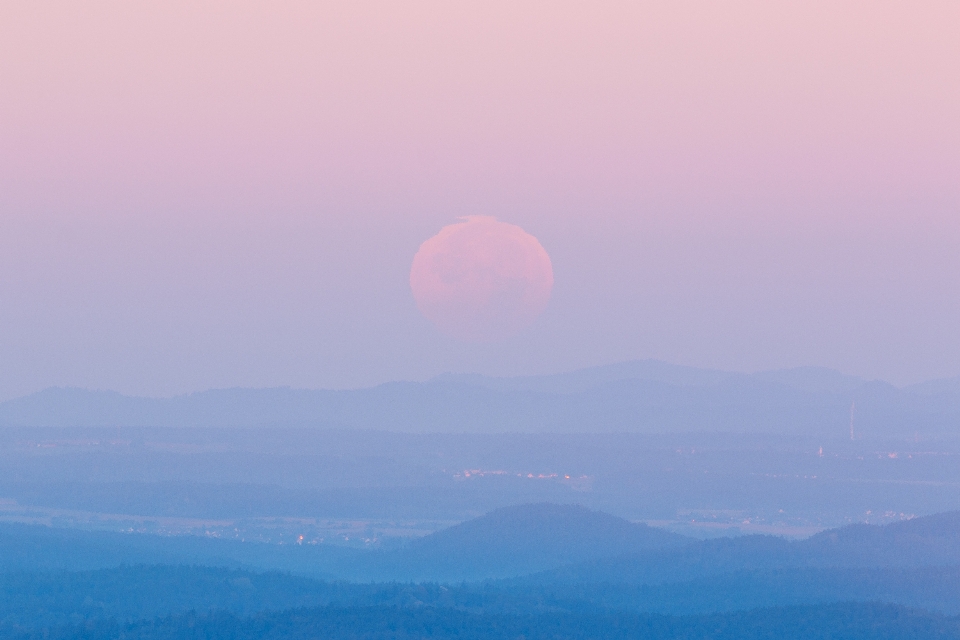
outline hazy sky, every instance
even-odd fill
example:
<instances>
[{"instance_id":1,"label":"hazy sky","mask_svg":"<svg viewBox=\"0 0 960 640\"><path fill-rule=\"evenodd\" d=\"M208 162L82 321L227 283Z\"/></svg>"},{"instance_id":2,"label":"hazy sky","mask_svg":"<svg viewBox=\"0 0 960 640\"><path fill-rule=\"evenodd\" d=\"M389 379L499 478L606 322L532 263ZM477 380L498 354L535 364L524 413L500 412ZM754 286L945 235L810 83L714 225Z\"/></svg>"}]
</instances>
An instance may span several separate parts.
<instances>
[{"instance_id":1,"label":"hazy sky","mask_svg":"<svg viewBox=\"0 0 960 640\"><path fill-rule=\"evenodd\" d=\"M743 370L817 364L901 383L960 373L960 2L556 2L179 2L89 2L0 2L0 399L57 384L161 395L226 386L348 387L459 370L504 374L549 372L634 358ZM408 284L409 265L421 242L462 215L493 215L537 235L554 262L555 286L549 307L532 329L493 347L461 344L439 333L416 309Z\"/></svg>"}]
</instances>

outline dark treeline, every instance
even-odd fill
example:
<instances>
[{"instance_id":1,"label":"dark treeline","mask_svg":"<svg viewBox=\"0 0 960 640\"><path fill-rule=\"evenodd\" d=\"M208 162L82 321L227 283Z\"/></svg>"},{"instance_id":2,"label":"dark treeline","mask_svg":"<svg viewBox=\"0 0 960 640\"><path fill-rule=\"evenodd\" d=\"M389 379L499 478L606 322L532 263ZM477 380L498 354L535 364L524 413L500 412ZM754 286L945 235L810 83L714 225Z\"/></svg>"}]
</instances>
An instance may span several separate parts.
<instances>
[{"instance_id":1,"label":"dark treeline","mask_svg":"<svg viewBox=\"0 0 960 640\"><path fill-rule=\"evenodd\" d=\"M392 551L366 551L318 545L268 545L185 536L171 537L0 524L0 631L8 638L244 638L248 637L401 638L727 638L955 638L960 602L960 512L946 513L882 526L852 525L796 541L764 536L695 540L579 507L541 504L506 508L413 541ZM331 578L334 569L361 574L375 570L385 577L351 582Z\"/></svg>"},{"instance_id":2,"label":"dark treeline","mask_svg":"<svg viewBox=\"0 0 960 640\"><path fill-rule=\"evenodd\" d=\"M307 608L242 617L226 612L194 613L129 623L103 620L62 627L26 630L5 626L1 636L10 640L204 640L294 640L323 638L327 640L420 640L439 638L454 640L611 640L649 638L664 640L879 640L960 639L960 620L890 605L841 603L827 606L777 608L703 616L674 617L620 613L594 614L557 613L516 615L475 613L448 608L352 607Z\"/></svg>"},{"instance_id":3,"label":"dark treeline","mask_svg":"<svg viewBox=\"0 0 960 640\"><path fill-rule=\"evenodd\" d=\"M277 572L257 573L206 567L176 566L130 566L97 571L0 574L0 623L9 628L50 628L90 621L111 619L122 623L193 612L225 611L240 616L305 607L382 607L451 609L486 615L513 615L562 613L578 615L618 612L685 615L729 612L765 607L811 605L844 602L885 602L952 615L960 613L960 567L788 569L731 573L694 581L648 585L606 583L541 585L510 581L499 581L454 585L397 583L367 584L319 581Z\"/></svg>"}]
</instances>

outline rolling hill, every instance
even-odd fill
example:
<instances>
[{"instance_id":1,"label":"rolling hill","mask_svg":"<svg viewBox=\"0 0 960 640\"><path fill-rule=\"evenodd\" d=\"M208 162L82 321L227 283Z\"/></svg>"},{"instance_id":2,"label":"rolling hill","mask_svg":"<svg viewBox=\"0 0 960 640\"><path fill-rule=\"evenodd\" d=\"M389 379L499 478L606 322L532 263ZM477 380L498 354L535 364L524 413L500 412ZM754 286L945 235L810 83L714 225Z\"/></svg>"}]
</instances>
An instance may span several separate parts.
<instances>
[{"instance_id":1,"label":"rolling hill","mask_svg":"<svg viewBox=\"0 0 960 640\"><path fill-rule=\"evenodd\" d=\"M951 512L903 521L883 526L857 524L825 531L804 540L792 541L777 537L756 535L691 542L685 546L586 561L544 572L525 579L540 584L575 584L602 583L651 585L700 579L733 572L798 568L883 568L960 566L960 512Z\"/></svg>"},{"instance_id":2,"label":"rolling hill","mask_svg":"<svg viewBox=\"0 0 960 640\"><path fill-rule=\"evenodd\" d=\"M692 542L689 538L575 505L536 504L502 508L477 518L415 540L404 548L384 555L374 570L375 577L407 580L458 581L517 576L571 563L638 552L674 548Z\"/></svg>"}]
</instances>

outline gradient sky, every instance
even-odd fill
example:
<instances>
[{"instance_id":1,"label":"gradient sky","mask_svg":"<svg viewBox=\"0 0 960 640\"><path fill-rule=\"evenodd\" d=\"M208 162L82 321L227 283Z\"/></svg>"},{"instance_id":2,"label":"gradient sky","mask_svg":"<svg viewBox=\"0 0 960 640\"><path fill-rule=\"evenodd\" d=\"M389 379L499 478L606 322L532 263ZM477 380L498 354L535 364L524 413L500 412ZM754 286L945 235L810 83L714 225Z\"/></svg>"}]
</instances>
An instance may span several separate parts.
<instances>
[{"instance_id":1,"label":"gradient sky","mask_svg":"<svg viewBox=\"0 0 960 640\"><path fill-rule=\"evenodd\" d=\"M158 396L224 386L349 387L456 371L511 374L550 372L638 357L741 371L816 364L900 383L960 374L960 4L954 2L517 2L5 2L0 11L0 399L62 384ZM537 235L553 260L556 282L550 307L530 330L497 346L464 345L442 335L417 312L406 277L419 244L462 215L493 215Z\"/></svg>"}]
</instances>

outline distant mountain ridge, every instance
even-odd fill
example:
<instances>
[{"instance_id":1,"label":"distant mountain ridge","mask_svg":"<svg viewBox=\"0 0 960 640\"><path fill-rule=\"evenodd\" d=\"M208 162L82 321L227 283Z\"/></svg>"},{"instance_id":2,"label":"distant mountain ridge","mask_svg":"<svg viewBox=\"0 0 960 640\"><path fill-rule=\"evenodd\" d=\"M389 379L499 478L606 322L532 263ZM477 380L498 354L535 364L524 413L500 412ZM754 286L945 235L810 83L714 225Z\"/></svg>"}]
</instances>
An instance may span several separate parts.
<instances>
[{"instance_id":1,"label":"distant mountain ridge","mask_svg":"<svg viewBox=\"0 0 960 640\"><path fill-rule=\"evenodd\" d=\"M124 396L119 393L56 387L0 404L0 427L193 427L242 428L280 426L425 432L759 432L845 435L848 429L851 405L856 402L855 425L861 432L877 435L908 434L955 434L960 432L960 382L946 380L901 388L879 381L867 381L826 369L804 368L746 374L692 368L647 360L591 368L563 374L495 379L477 375L444 375L425 382L396 382L358 390L250 389L221 389L162 399Z\"/></svg>"}]
</instances>

